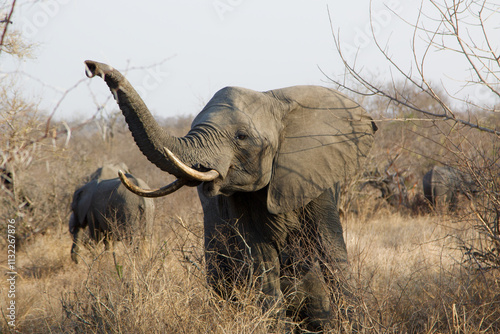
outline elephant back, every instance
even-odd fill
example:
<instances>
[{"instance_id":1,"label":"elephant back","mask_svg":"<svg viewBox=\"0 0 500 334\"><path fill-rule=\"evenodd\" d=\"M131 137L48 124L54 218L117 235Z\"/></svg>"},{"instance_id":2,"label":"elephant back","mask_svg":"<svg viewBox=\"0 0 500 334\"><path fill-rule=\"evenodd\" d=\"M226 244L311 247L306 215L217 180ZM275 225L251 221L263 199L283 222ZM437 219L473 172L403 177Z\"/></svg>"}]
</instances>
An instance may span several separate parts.
<instances>
[{"instance_id":1,"label":"elephant back","mask_svg":"<svg viewBox=\"0 0 500 334\"><path fill-rule=\"evenodd\" d=\"M118 177L118 171L121 170L126 173L130 173L130 171L128 167L125 163L121 162L123 163L113 164L106 164L99 168L95 171L89 176L88 181L95 180L100 181L108 179L114 179Z\"/></svg>"},{"instance_id":2,"label":"elephant back","mask_svg":"<svg viewBox=\"0 0 500 334\"><path fill-rule=\"evenodd\" d=\"M458 174L456 170L450 167L446 166L438 166L434 168L432 182L434 189L434 195L437 197L441 196L445 196L447 201L451 200L453 193L459 188L460 182Z\"/></svg>"}]
</instances>

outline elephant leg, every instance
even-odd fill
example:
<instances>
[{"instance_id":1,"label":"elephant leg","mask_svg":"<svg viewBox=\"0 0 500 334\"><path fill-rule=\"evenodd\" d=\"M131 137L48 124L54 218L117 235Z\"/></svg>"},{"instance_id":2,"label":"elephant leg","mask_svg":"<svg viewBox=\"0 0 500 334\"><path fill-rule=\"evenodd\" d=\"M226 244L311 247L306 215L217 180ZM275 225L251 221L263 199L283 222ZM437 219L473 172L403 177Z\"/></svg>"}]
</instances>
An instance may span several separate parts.
<instances>
[{"instance_id":1,"label":"elephant leg","mask_svg":"<svg viewBox=\"0 0 500 334\"><path fill-rule=\"evenodd\" d=\"M251 238L244 240L239 236L229 233L235 229L226 227L230 225L221 226L217 234L212 233L210 237L205 239L206 260L209 284L214 288L217 293L226 299L232 299L234 286L253 288L254 287L264 294L264 303L267 309L275 304L275 300L280 300L282 296L280 288L279 278L280 266L277 250L268 244L252 242Z\"/></svg>"},{"instance_id":2,"label":"elephant leg","mask_svg":"<svg viewBox=\"0 0 500 334\"><path fill-rule=\"evenodd\" d=\"M282 307L283 301L283 296L280 285L280 265L277 250L271 245L261 241L257 243L250 237L244 240L238 235L234 235L235 228L229 228L234 234L229 234L227 226L220 226L220 234L206 239L206 252L207 278L210 285L221 297L227 300L238 300L240 290L256 290L259 304L264 312L271 318L280 319L284 317L285 313ZM221 233L224 229L228 234Z\"/></svg>"},{"instance_id":3,"label":"elephant leg","mask_svg":"<svg viewBox=\"0 0 500 334\"><path fill-rule=\"evenodd\" d=\"M70 233L71 233L73 238L73 242L71 250L71 259L76 263L78 263L79 243L81 234L81 230L80 226L78 226L76 217L72 213L70 217L69 227Z\"/></svg>"},{"instance_id":4,"label":"elephant leg","mask_svg":"<svg viewBox=\"0 0 500 334\"><path fill-rule=\"evenodd\" d=\"M259 299L259 303L263 313L274 321L270 323L269 332L279 332L283 331L287 333L293 332L293 326L291 321L287 321L287 310L281 284L281 266L278 251L271 243L260 243L252 246L252 258L255 264L252 279L258 293L260 294ZM251 240L248 244L251 245Z\"/></svg>"},{"instance_id":5,"label":"elephant leg","mask_svg":"<svg viewBox=\"0 0 500 334\"><path fill-rule=\"evenodd\" d=\"M107 236L105 236L103 240L104 245L105 249L105 251L110 251L112 244Z\"/></svg>"},{"instance_id":6,"label":"elephant leg","mask_svg":"<svg viewBox=\"0 0 500 334\"><path fill-rule=\"evenodd\" d=\"M71 258L73 262L78 263L78 254L80 250L79 243L81 232L81 230L79 229L73 233L73 242L71 250Z\"/></svg>"},{"instance_id":7,"label":"elephant leg","mask_svg":"<svg viewBox=\"0 0 500 334\"><path fill-rule=\"evenodd\" d=\"M303 321L306 328L312 331L319 331L323 330L331 323L333 316L331 306L332 302L331 297L331 292L328 287L321 269L319 262L315 261L308 271L301 278L294 278L286 277L282 278L282 288L286 292L289 316L299 321Z\"/></svg>"},{"instance_id":8,"label":"elephant leg","mask_svg":"<svg viewBox=\"0 0 500 334\"><path fill-rule=\"evenodd\" d=\"M453 212L457 210L458 208L458 190L451 190L453 191L450 191L448 201L449 203L448 208L449 206L449 211ZM458 187L456 188L458 189Z\"/></svg>"},{"instance_id":9,"label":"elephant leg","mask_svg":"<svg viewBox=\"0 0 500 334\"><path fill-rule=\"evenodd\" d=\"M292 300L296 314L300 320L305 319L308 329L316 331L330 325L335 315L333 311L333 301L344 299L346 289L348 270L348 257L338 210L339 190L338 184L331 189L327 190L317 198L309 203L305 212L304 223L302 229L298 231L294 241L290 239L291 264L299 274L296 285L292 290L296 295ZM336 305L342 309L344 305Z\"/></svg>"},{"instance_id":10,"label":"elephant leg","mask_svg":"<svg viewBox=\"0 0 500 334\"><path fill-rule=\"evenodd\" d=\"M315 331L323 329L331 322L332 316L330 292L326 284L322 271L318 262L316 261L312 267L302 279L297 290L301 292L305 295L305 305L304 309L308 322L307 327Z\"/></svg>"},{"instance_id":11,"label":"elephant leg","mask_svg":"<svg viewBox=\"0 0 500 334\"><path fill-rule=\"evenodd\" d=\"M280 264L277 250L269 244L264 244L253 248L252 250L255 254L253 259L255 263L254 276L257 278L259 290L263 293L263 307L265 311L269 310L273 308L280 310L283 299L280 283Z\"/></svg>"}]
</instances>

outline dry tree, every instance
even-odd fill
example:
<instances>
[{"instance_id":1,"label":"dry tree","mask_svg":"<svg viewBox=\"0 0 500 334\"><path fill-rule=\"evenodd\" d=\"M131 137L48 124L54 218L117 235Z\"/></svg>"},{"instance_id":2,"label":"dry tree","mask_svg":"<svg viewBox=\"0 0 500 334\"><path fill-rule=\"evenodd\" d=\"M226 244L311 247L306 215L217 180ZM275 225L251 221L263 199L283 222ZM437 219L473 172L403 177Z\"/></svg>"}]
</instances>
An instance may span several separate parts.
<instances>
[{"instance_id":1,"label":"dry tree","mask_svg":"<svg viewBox=\"0 0 500 334\"><path fill-rule=\"evenodd\" d=\"M426 138L427 146L419 152L426 158L428 164L442 164L451 165L470 176L479 187L479 195L469 201L469 223L478 232L472 239L462 240L462 246L469 261L477 270L500 269L500 176L500 124L499 120L500 76L500 47L497 30L500 19L500 4L486 0L432 0L428 2L421 2L416 20L408 20L388 6L386 12L400 20L412 30L410 35L412 59L399 59L391 52L391 36L386 40L380 37L376 24L377 17L370 4L370 17L371 39L386 65L391 76L391 84L380 83L367 74L357 58L364 51L360 48L354 52L345 52L346 43L341 40L339 31L332 29L335 46L346 70L341 79L325 74L332 83L349 92L365 97L374 97L385 104L386 113L380 118L380 122L404 122L412 125L419 124L419 128L413 131ZM437 53L458 59L465 65L468 75L458 91L454 91L449 81L434 81L429 78L429 72ZM462 92L470 92L465 97Z\"/></svg>"}]
</instances>

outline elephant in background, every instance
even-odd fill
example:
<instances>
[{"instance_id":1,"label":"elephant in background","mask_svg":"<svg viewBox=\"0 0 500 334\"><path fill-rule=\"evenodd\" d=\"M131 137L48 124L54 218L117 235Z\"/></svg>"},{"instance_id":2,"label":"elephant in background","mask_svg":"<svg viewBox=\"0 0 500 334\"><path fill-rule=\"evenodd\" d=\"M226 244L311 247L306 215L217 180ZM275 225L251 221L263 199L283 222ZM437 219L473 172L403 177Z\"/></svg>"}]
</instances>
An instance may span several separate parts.
<instances>
[{"instance_id":1,"label":"elephant in background","mask_svg":"<svg viewBox=\"0 0 500 334\"><path fill-rule=\"evenodd\" d=\"M97 242L103 241L107 251L112 240L131 240L135 237L146 237L152 234L154 210L154 203L152 199L137 196L126 189L117 176L120 169L129 172L125 164L118 165L104 165L89 176L87 183L74 192L73 199L71 206L72 212L69 222L69 230L73 238L73 242L71 250L71 259L78 264L79 243L81 240L83 229L88 227L89 238ZM126 174L136 186L147 187L146 183L142 180Z\"/></svg>"},{"instance_id":2,"label":"elephant in background","mask_svg":"<svg viewBox=\"0 0 500 334\"><path fill-rule=\"evenodd\" d=\"M87 179L87 183L93 180L101 181L99 180L113 179L118 177L118 172L120 169L123 173L130 174L131 174L130 170L126 164L122 162L123 163L113 164L106 164L99 168L91 174L89 176Z\"/></svg>"},{"instance_id":3,"label":"elephant in background","mask_svg":"<svg viewBox=\"0 0 500 334\"><path fill-rule=\"evenodd\" d=\"M157 167L178 177L172 184L155 190L140 189L129 183L125 175L120 176L128 188L140 195L154 197L166 195L184 186L197 186L204 214L205 253L208 283L225 299L234 299L234 287L249 284L261 294L263 309L278 308L277 317L284 316L282 307L284 300L290 306L286 313L310 329L317 330L328 327L333 318L333 299L329 289L336 275L342 275L347 266L347 253L338 211L339 184L352 173L360 168L372 145L376 126L363 108L337 91L319 86L298 86L262 92L236 87L227 87L218 91L193 121L190 131L183 137L174 137L160 127L130 83L116 70L105 64L86 60L86 72L89 77L100 76L105 80L118 104L140 150Z\"/></svg>"},{"instance_id":4,"label":"elephant in background","mask_svg":"<svg viewBox=\"0 0 500 334\"><path fill-rule=\"evenodd\" d=\"M459 194L463 194L468 198L477 192L477 189L475 183L469 175L449 166L434 166L423 176L423 186L424 196L435 209L444 209L452 211L456 209Z\"/></svg>"}]
</instances>

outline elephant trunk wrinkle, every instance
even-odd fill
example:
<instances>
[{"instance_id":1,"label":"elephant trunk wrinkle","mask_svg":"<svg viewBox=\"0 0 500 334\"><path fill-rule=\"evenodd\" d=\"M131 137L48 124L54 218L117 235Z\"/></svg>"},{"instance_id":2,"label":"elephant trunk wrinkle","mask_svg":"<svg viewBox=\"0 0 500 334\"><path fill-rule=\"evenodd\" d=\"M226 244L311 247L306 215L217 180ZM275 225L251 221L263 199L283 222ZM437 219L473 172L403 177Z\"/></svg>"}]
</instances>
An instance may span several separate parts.
<instances>
[{"instance_id":1,"label":"elephant trunk wrinkle","mask_svg":"<svg viewBox=\"0 0 500 334\"><path fill-rule=\"evenodd\" d=\"M220 179L224 179L227 173L227 169L220 166L225 166L220 162L226 157L223 153L224 149L222 145L223 141L221 138L222 136L217 129L210 125L206 127L193 127L186 136L180 138L184 150L181 161L185 164L199 171L205 171L214 170L218 172Z\"/></svg>"}]
</instances>

